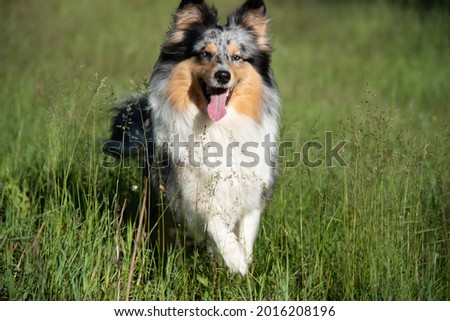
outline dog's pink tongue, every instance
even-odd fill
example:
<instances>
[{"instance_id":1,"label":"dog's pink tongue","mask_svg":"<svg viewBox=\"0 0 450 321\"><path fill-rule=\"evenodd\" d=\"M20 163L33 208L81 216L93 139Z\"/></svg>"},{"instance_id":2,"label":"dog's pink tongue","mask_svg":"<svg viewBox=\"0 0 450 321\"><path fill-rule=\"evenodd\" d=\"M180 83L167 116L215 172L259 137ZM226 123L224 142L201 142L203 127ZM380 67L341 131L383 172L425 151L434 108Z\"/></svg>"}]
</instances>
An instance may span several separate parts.
<instances>
[{"instance_id":1,"label":"dog's pink tongue","mask_svg":"<svg viewBox=\"0 0 450 321\"><path fill-rule=\"evenodd\" d=\"M211 119L216 122L222 119L226 114L226 108L227 92L223 92L225 93L217 94L211 94L210 101L208 105L208 114Z\"/></svg>"}]
</instances>

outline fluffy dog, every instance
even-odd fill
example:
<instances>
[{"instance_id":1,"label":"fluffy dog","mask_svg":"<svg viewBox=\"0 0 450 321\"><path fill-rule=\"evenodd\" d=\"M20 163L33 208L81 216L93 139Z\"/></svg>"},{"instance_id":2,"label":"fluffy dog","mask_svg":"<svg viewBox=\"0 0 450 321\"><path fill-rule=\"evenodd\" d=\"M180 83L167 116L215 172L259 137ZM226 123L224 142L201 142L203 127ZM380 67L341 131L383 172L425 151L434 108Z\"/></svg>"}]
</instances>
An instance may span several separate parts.
<instances>
[{"instance_id":1,"label":"fluffy dog","mask_svg":"<svg viewBox=\"0 0 450 321\"><path fill-rule=\"evenodd\" d=\"M173 16L173 23L162 46L159 58L150 77L148 94L136 96L122 103L114 120L112 137L105 147L112 154L129 154L138 149L145 157L144 175L148 177L151 185L150 212L153 222L153 230L163 230L168 236L168 228L156 229L158 225L168 225L168 216L176 222L170 226L183 226L198 243L207 239L232 273L247 275L253 254L253 248L258 232L262 213L272 192L277 172L276 165L276 140L278 136L279 93L271 68L271 57L272 49L269 42L268 23L264 1L248 0L240 8L228 15L226 25L218 25L218 17L216 9L199 0L183 0ZM159 233L154 238L160 241L165 238Z\"/></svg>"}]
</instances>

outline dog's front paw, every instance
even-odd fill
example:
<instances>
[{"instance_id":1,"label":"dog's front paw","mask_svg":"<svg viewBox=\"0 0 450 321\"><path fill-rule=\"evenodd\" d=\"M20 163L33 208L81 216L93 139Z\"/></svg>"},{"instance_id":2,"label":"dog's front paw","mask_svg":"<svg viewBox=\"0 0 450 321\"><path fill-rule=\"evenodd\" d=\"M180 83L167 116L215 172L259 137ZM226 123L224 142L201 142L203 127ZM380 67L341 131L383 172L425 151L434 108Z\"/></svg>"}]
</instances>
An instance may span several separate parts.
<instances>
[{"instance_id":1,"label":"dog's front paw","mask_svg":"<svg viewBox=\"0 0 450 321\"><path fill-rule=\"evenodd\" d=\"M249 261L244 254L244 252L240 249L229 253L224 253L223 256L224 261L226 265L232 273L236 274L238 273L244 276L248 274L249 266Z\"/></svg>"}]
</instances>

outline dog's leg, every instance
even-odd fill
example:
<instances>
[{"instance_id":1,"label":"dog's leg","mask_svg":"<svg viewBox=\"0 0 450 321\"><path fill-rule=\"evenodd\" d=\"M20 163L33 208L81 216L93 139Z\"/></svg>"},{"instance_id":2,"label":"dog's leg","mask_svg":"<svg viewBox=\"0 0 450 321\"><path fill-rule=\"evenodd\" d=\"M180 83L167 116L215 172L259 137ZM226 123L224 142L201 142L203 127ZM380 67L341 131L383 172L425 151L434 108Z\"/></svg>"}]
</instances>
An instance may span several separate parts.
<instances>
[{"instance_id":1,"label":"dog's leg","mask_svg":"<svg viewBox=\"0 0 450 321\"><path fill-rule=\"evenodd\" d=\"M261 211L260 209L255 209L244 216L241 220L239 224L239 240L243 247L245 251L246 259L248 263L251 263L253 254L253 247L256 240L258 234L260 221Z\"/></svg>"},{"instance_id":2,"label":"dog's leg","mask_svg":"<svg viewBox=\"0 0 450 321\"><path fill-rule=\"evenodd\" d=\"M248 270L248 262L245 254L245 250L239 241L236 235L230 227L229 225L224 222L220 215L214 215L207 221L207 231L214 242L225 263L232 273L239 273L243 276L247 274Z\"/></svg>"}]
</instances>

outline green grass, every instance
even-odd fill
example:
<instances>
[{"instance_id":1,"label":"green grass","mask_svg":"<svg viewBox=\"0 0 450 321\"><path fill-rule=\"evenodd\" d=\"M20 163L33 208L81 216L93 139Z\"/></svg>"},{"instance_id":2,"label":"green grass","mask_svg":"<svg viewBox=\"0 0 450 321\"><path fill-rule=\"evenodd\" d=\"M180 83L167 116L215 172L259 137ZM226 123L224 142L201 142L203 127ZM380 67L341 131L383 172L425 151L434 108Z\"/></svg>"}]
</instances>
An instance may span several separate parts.
<instances>
[{"instance_id":1,"label":"green grass","mask_svg":"<svg viewBox=\"0 0 450 321\"><path fill-rule=\"evenodd\" d=\"M268 10L273 19L274 67L283 100L281 127L283 141L293 141L298 151L309 140L325 141L325 131L333 131L335 143L342 138L349 141L342 154L348 166L308 168L302 165L292 168L283 166L274 197L264 216L250 276L246 278L233 276L202 252L191 254L179 248L171 252L165 269L155 269L153 254L144 240L138 248L134 270L130 269L137 223L127 218L119 225L120 213L126 198L128 208L135 207L139 213L140 193L132 191L131 186L140 184L140 173L134 168L107 169L102 167L101 139L108 136L109 120L115 100L140 87L150 72L177 1L109 0L61 2L56 0L41 2L26 0L0 4L0 98L1 104L0 133L0 300L106 300L125 299L131 273L130 300L450 300L449 112L450 38L449 15L435 10L426 12L386 5L323 1L268 1ZM220 10L234 9L241 1L215 1ZM319 150L314 156L324 157Z\"/></svg>"}]
</instances>

